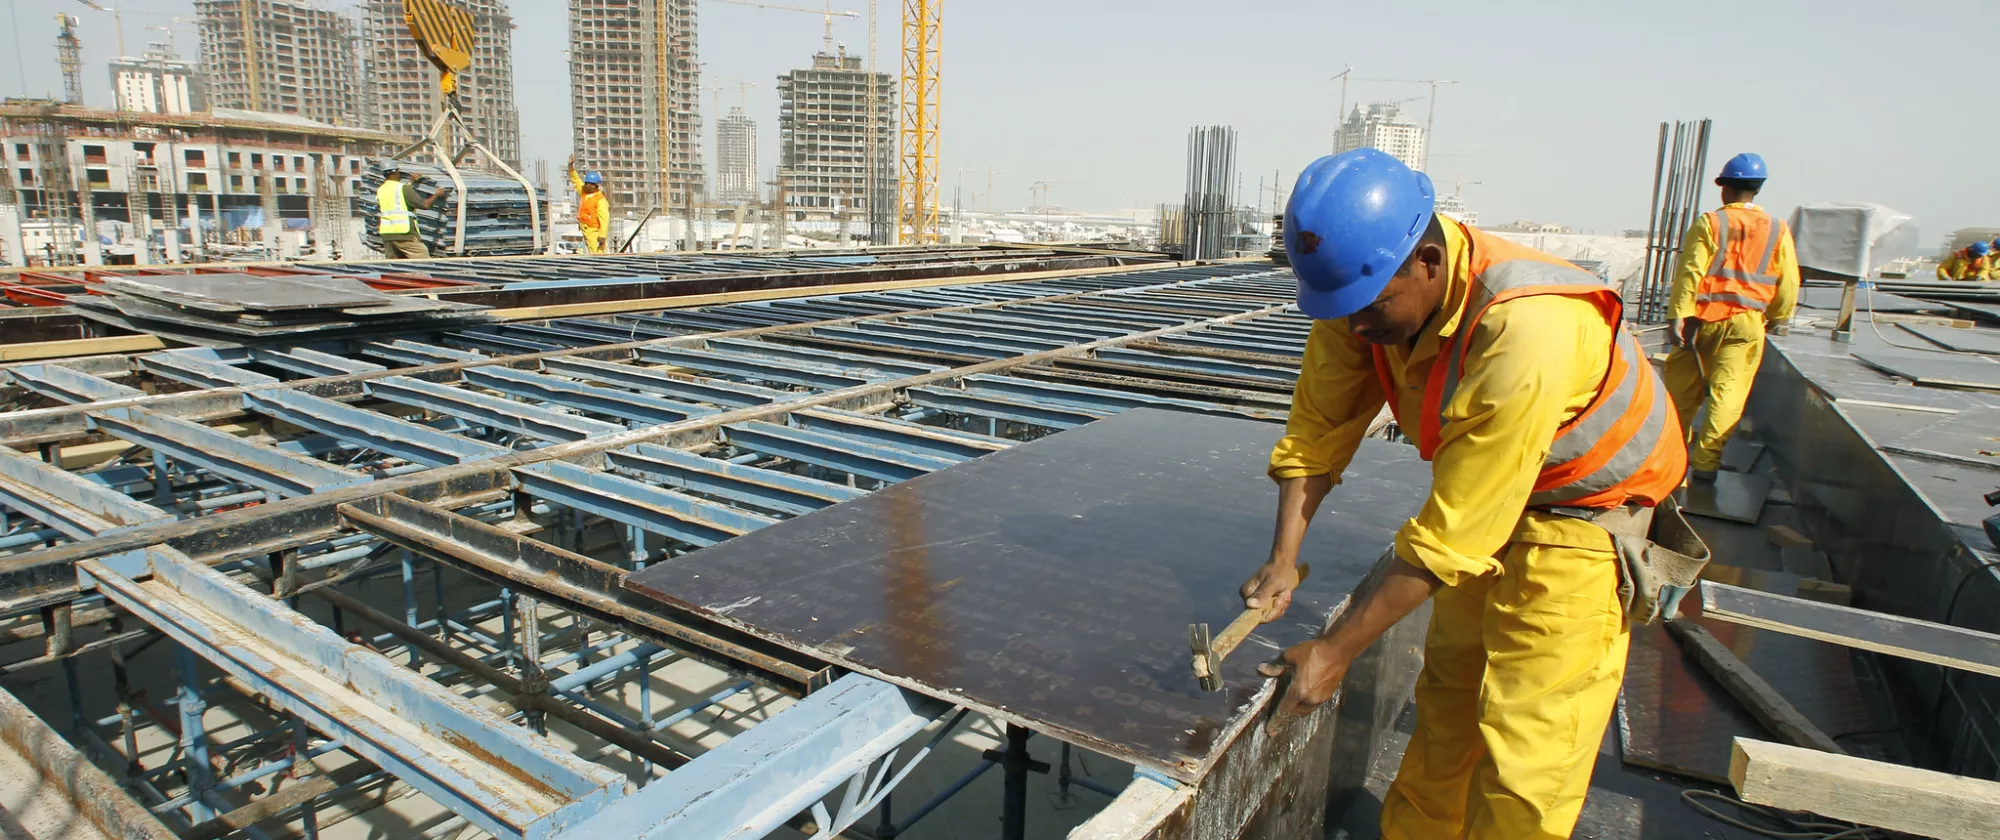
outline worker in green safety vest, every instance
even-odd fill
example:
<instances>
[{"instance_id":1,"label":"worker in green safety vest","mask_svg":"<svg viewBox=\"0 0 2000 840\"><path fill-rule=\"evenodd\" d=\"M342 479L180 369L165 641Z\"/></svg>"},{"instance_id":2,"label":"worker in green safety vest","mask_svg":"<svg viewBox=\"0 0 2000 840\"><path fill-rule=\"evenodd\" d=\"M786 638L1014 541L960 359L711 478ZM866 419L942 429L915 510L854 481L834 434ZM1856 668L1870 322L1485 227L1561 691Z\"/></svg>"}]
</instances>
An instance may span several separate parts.
<instances>
[{"instance_id":1,"label":"worker in green safety vest","mask_svg":"<svg viewBox=\"0 0 2000 840\"><path fill-rule=\"evenodd\" d=\"M378 232L384 256L391 259L416 259L429 258L430 254L413 217L411 208L427 210L437 201L452 191L452 187L441 185L437 191L427 199L420 198L413 183L406 181L398 163L391 160L385 164L383 184L378 188L376 199L379 211Z\"/></svg>"}]
</instances>

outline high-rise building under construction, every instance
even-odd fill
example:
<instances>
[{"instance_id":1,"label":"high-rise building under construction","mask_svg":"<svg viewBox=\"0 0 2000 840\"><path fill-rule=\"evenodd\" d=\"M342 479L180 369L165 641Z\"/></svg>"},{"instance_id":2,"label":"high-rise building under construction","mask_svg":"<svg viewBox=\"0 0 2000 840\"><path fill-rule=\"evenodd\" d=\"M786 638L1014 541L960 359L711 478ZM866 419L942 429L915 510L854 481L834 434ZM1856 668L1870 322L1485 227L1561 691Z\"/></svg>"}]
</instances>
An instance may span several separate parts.
<instances>
[{"instance_id":1,"label":"high-rise building under construction","mask_svg":"<svg viewBox=\"0 0 2000 840\"><path fill-rule=\"evenodd\" d=\"M696 0L569 0L570 59L573 145L578 167L600 171L615 212L641 213L656 206L663 215L677 215L705 195L705 176L700 153L701 127Z\"/></svg>"},{"instance_id":2,"label":"high-rise building under construction","mask_svg":"<svg viewBox=\"0 0 2000 840\"><path fill-rule=\"evenodd\" d=\"M439 74L422 53L404 20L404 0L365 0L363 23L367 126L389 133L414 138L425 134L441 109ZM454 4L472 15L474 39L471 65L457 76L458 97L464 117L481 142L509 165L520 166L520 121L515 98L511 51L513 21L504 0L454 0ZM455 148L461 144L447 138L445 146Z\"/></svg>"},{"instance_id":3,"label":"high-rise building under construction","mask_svg":"<svg viewBox=\"0 0 2000 840\"><path fill-rule=\"evenodd\" d=\"M720 117L717 122L716 199L729 203L755 201L758 196L756 145L756 122L744 114L741 106L732 106L728 115Z\"/></svg>"},{"instance_id":4,"label":"high-rise building under construction","mask_svg":"<svg viewBox=\"0 0 2000 840\"><path fill-rule=\"evenodd\" d=\"M829 49L814 54L811 67L798 69L779 77L781 103L779 129L780 156L779 179L784 184L786 207L828 217L852 213L863 219L872 204L892 205L895 200L895 80L887 73L868 74L861 57L829 44ZM874 190L869 189L870 112L869 96L875 97L873 112Z\"/></svg>"},{"instance_id":5,"label":"high-rise building under construction","mask_svg":"<svg viewBox=\"0 0 2000 840\"><path fill-rule=\"evenodd\" d=\"M203 67L209 78L208 98L211 106L300 116L326 123L351 126L360 124L360 70L356 55L356 32L350 17L305 0L196 0Z\"/></svg>"},{"instance_id":6,"label":"high-rise building under construction","mask_svg":"<svg viewBox=\"0 0 2000 840\"><path fill-rule=\"evenodd\" d=\"M1374 103L1353 108L1342 123L1336 136L1335 154L1359 148L1376 148L1388 153L1413 169L1421 171L1424 165L1427 130L1424 126L1402 119L1398 105L1391 103Z\"/></svg>"}]
</instances>

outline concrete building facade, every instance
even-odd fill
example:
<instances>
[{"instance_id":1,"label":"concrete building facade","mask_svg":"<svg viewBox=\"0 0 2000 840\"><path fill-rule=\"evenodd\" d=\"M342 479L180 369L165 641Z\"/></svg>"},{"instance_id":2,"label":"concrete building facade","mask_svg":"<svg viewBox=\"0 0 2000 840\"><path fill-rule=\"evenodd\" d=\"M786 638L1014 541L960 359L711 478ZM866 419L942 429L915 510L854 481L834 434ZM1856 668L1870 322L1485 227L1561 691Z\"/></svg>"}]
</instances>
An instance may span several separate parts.
<instances>
[{"instance_id":1,"label":"concrete building facade","mask_svg":"<svg viewBox=\"0 0 2000 840\"><path fill-rule=\"evenodd\" d=\"M360 125L360 75L354 23L348 16L304 0L196 0L203 67L208 71L210 106L298 116L333 125Z\"/></svg>"},{"instance_id":2,"label":"concrete building facade","mask_svg":"<svg viewBox=\"0 0 2000 840\"><path fill-rule=\"evenodd\" d=\"M814 54L811 66L789 72L778 79L781 102L779 128L780 157L778 178L783 184L786 206L811 218L850 214L865 221L871 200L867 165L869 140L868 96L875 96L875 195L886 205L895 200L895 81L889 74L877 72L871 82L860 55L849 55L843 46Z\"/></svg>"},{"instance_id":3,"label":"concrete building facade","mask_svg":"<svg viewBox=\"0 0 2000 840\"><path fill-rule=\"evenodd\" d=\"M366 158L392 151L397 139L383 133L286 117L225 109L193 115L149 115L40 102L11 101L0 106L0 195L21 208L23 227L46 222L57 228L96 232L114 240L106 247L97 236L83 236L46 255L31 251L29 256L59 262L153 262L222 256L221 248L272 248L281 231L308 232L322 254L354 232L352 207ZM112 235L106 224L125 224Z\"/></svg>"},{"instance_id":4,"label":"concrete building facade","mask_svg":"<svg viewBox=\"0 0 2000 840\"><path fill-rule=\"evenodd\" d=\"M1398 105L1387 103L1353 107L1337 133L1336 154L1360 148L1375 148L1387 152L1413 169L1422 171L1428 132L1423 126L1403 119Z\"/></svg>"},{"instance_id":5,"label":"concrete building facade","mask_svg":"<svg viewBox=\"0 0 2000 840\"><path fill-rule=\"evenodd\" d=\"M206 74L195 63L184 61L167 51L166 44L152 44L143 57L122 57L108 62L117 110L153 114L185 114L208 110Z\"/></svg>"},{"instance_id":6,"label":"concrete building facade","mask_svg":"<svg viewBox=\"0 0 2000 840\"><path fill-rule=\"evenodd\" d=\"M701 158L701 124L696 0L569 0L573 148L578 168L600 171L615 214L639 214L654 206L664 215L676 215L706 194L706 175Z\"/></svg>"},{"instance_id":7,"label":"concrete building facade","mask_svg":"<svg viewBox=\"0 0 2000 840\"><path fill-rule=\"evenodd\" d=\"M423 54L405 24L403 0L366 0L363 10L363 48L366 125L394 135L415 138L426 132L442 107L438 72ZM513 21L504 0L454 0L456 5L472 14L475 39L472 65L458 76L460 110L480 140L502 160L518 168L521 162L520 119L515 97L511 52Z\"/></svg>"},{"instance_id":8,"label":"concrete building facade","mask_svg":"<svg viewBox=\"0 0 2000 840\"><path fill-rule=\"evenodd\" d=\"M718 119L717 130L716 199L726 203L757 201L759 193L757 174L756 122L744 114L741 106L732 106L729 114Z\"/></svg>"}]
</instances>

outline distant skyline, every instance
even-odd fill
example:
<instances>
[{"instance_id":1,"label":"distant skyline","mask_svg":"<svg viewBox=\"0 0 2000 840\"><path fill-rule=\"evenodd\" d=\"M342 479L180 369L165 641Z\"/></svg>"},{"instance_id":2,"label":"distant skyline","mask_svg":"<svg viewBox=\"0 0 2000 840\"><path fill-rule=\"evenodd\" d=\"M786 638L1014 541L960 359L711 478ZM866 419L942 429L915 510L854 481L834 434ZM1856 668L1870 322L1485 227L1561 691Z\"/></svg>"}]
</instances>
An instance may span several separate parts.
<instances>
[{"instance_id":1,"label":"distant skyline","mask_svg":"<svg viewBox=\"0 0 2000 840\"><path fill-rule=\"evenodd\" d=\"M1005 4L948 2L944 10L943 196L962 186L966 206L980 206L991 169L995 208L1025 206L1033 182L1049 181L1049 202L1096 212L1179 202L1187 128L1220 122L1239 129L1243 202L1271 206L1273 173L1287 190L1300 167L1330 150L1341 89L1327 79L1352 64L1355 78L1454 79L1439 95L1430 171L1442 192L1463 177L1466 201L1491 225L1526 218L1604 234L1645 225L1659 121L1711 117L1716 123L1709 168L1738 151L1759 151L1773 166L1763 202L1782 214L1801 202L1872 201L1915 215L1927 250L1956 228L2000 224L1991 141L2000 125L1983 84L1989 59L1979 50L1928 48L1961 21L1983 29L1992 10L1971 0L1931 0L1890 5L1796 0L1731 7L1725 15L1694 13L1689 7L1571 2L1354 4L1277 0L1226 6L1177 0L1087 3L1017 0ZM821 44L820 16L704 1L700 9L703 85L725 91L703 92L704 160L713 161L714 121L739 101L739 79L757 84L741 99L750 118L776 125L778 74L806 64ZM510 0L524 158L560 164L570 152L566 2ZM0 96L39 95L62 89L53 44L57 11L82 19L86 103L103 108L113 103L107 64L117 51L111 15L70 0L8 0L17 61L0 60ZM199 55L191 0L123 0L126 53L139 54L171 14L180 55ZM879 69L897 70L900 3L881 2ZM1423 85L1353 82L1348 104L1421 96ZM835 37L857 53L866 49L866 28L859 20L836 18ZM774 130L759 136L760 179L777 159ZM834 8L866 12L866 3L842 0ZM322 5L351 12L358 4L341 0ZM1426 103L1417 100L1404 112L1421 118Z\"/></svg>"}]
</instances>

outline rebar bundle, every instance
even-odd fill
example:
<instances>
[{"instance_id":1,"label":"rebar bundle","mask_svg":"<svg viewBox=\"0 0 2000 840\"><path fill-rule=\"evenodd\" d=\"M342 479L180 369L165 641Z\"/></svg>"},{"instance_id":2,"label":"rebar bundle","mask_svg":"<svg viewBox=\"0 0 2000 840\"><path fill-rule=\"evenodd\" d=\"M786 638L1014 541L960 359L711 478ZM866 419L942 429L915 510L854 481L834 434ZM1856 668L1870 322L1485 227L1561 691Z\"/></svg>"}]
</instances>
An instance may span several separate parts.
<instances>
[{"instance_id":1,"label":"rebar bundle","mask_svg":"<svg viewBox=\"0 0 2000 840\"><path fill-rule=\"evenodd\" d=\"M1189 130L1186 189L1182 222L1184 234L1181 238L1184 259L1215 259L1224 255L1225 240L1232 232L1231 226L1234 216L1234 186L1236 182L1236 130L1228 126L1204 126Z\"/></svg>"},{"instance_id":2,"label":"rebar bundle","mask_svg":"<svg viewBox=\"0 0 2000 840\"><path fill-rule=\"evenodd\" d=\"M1655 324L1665 321L1668 301L1685 234L1699 208L1712 122L1709 118L1700 121L1661 122L1656 160L1656 175L1649 221L1648 243L1638 289L1626 289L1626 297L1636 324Z\"/></svg>"}]
</instances>

